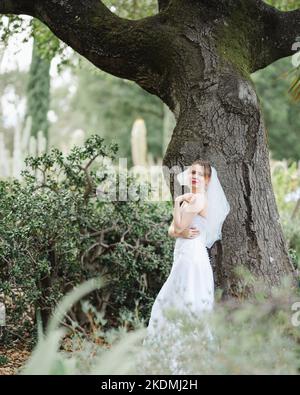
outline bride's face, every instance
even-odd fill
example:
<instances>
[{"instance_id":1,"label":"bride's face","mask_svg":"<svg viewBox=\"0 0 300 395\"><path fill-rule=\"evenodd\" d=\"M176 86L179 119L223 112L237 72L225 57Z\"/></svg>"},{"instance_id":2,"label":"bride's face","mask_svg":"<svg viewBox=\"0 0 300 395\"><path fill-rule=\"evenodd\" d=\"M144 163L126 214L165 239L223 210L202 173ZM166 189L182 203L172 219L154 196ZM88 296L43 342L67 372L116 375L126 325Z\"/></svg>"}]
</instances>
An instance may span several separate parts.
<instances>
[{"instance_id":1,"label":"bride's face","mask_svg":"<svg viewBox=\"0 0 300 395\"><path fill-rule=\"evenodd\" d=\"M191 166L189 174L189 185L191 185L194 192L195 191L196 192L201 190L204 189L207 184L207 182L204 176L204 167L198 164L196 164Z\"/></svg>"}]
</instances>

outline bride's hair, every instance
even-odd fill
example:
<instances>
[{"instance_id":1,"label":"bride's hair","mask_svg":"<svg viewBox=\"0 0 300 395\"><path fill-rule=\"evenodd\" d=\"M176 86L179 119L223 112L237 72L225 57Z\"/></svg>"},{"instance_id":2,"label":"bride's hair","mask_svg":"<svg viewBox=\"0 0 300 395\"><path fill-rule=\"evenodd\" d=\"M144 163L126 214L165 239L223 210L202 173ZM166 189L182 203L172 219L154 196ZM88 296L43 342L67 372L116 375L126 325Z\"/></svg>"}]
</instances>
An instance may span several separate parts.
<instances>
[{"instance_id":1,"label":"bride's hair","mask_svg":"<svg viewBox=\"0 0 300 395\"><path fill-rule=\"evenodd\" d=\"M206 180L209 180L211 177L212 171L210 163L207 161L199 159L193 161L192 165L196 165L197 164L204 167L204 176Z\"/></svg>"}]
</instances>

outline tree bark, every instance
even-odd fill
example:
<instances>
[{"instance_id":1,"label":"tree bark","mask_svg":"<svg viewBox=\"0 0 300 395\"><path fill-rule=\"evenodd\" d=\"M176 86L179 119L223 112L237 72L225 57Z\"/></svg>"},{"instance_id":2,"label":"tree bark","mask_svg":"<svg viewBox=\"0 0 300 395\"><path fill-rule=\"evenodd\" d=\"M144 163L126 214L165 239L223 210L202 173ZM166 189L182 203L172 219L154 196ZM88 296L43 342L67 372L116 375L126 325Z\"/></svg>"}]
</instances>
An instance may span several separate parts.
<instances>
[{"instance_id":1,"label":"tree bark","mask_svg":"<svg viewBox=\"0 0 300 395\"><path fill-rule=\"evenodd\" d=\"M223 289L226 295L239 295L240 283L235 273L235 268L240 265L245 266L254 276L264 280L271 286L280 283L281 276L295 271L288 255L287 248L283 235L271 182L267 138L258 99L253 85L229 65L224 65L222 71L205 74L205 80L212 83L208 86L191 90L187 81L186 91L190 90L189 98L185 108L181 111L170 143L162 164L171 168L178 164L188 165L198 158L208 160L217 169L218 175L230 204L231 210L224 224L222 241L217 241L210 251L217 285ZM184 91L180 90L185 97ZM176 192L178 187L174 186Z\"/></svg>"},{"instance_id":2,"label":"tree bark","mask_svg":"<svg viewBox=\"0 0 300 395\"><path fill-rule=\"evenodd\" d=\"M178 165L188 165L198 158L208 160L217 170L226 195L230 203L231 210L224 224L222 241L215 243L210 252L214 269L216 283L224 290L224 296L246 294L252 291L251 287L243 287L236 273L236 268L241 265L247 268L254 277L265 281L269 287L280 284L282 277L295 272L289 256L284 238L271 182L267 136L260 104L250 74L266 57L261 54L255 58L250 57L251 51L242 53L242 47L247 48L247 37L239 37L239 43L235 43L234 56L230 47L235 30L214 28L208 24L204 27L196 22L190 21L185 27L182 44L182 59L172 60L181 68L173 82L177 123L163 162L167 168L174 168ZM174 176L170 178L170 185L174 195L182 192ZM208 7L206 16L213 8ZM216 33L219 40L213 39ZM201 39L205 33L205 40Z\"/></svg>"},{"instance_id":3,"label":"tree bark","mask_svg":"<svg viewBox=\"0 0 300 395\"><path fill-rule=\"evenodd\" d=\"M239 295L242 290L234 269L241 264L256 277L265 280L270 287L280 283L283 275L294 273L283 235L271 182L267 136L258 98L250 74L280 58L293 54L293 45L300 34L300 11L281 12L259 0L159 0L159 14L136 21L127 20L114 15L98 0L59 1L17 0L4 2L0 6L0 12L11 13L25 12L40 19L61 39L101 69L119 77L133 80L147 91L160 97L174 113L177 122L162 164L170 168L176 165L188 165L196 158L206 159L216 168L232 209L223 226L223 237L210 250L217 284L223 288L226 295ZM170 183L171 190L178 188L171 176Z\"/></svg>"},{"instance_id":4,"label":"tree bark","mask_svg":"<svg viewBox=\"0 0 300 395\"><path fill-rule=\"evenodd\" d=\"M158 0L158 7L160 11L161 11L167 8L170 2L170 0Z\"/></svg>"}]
</instances>

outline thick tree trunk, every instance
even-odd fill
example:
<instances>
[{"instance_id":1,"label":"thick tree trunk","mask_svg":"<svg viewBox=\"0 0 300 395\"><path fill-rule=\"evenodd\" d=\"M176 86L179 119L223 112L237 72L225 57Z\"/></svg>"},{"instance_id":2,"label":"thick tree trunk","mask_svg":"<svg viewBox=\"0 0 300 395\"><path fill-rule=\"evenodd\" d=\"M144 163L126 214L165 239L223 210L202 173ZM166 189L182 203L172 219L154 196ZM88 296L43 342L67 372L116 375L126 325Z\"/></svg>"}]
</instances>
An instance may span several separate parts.
<instances>
[{"instance_id":1,"label":"thick tree trunk","mask_svg":"<svg viewBox=\"0 0 300 395\"><path fill-rule=\"evenodd\" d=\"M199 47L195 50L187 45L186 50L190 52L190 56L185 56L188 60L181 69L178 61L178 77L173 79L174 92L176 92L175 105L178 109L176 127L164 158L163 165L175 169L177 164L188 166L194 160L199 158L207 160L215 167L231 207L231 211L224 224L222 241L216 242L210 251L217 285L224 289L224 296L247 294L251 291L251 287L243 287L234 270L241 265L249 270L253 276L263 280L270 286L280 284L282 277L295 271L288 255L287 248L283 235L271 182L267 136L258 98L250 76L221 57L216 56L218 50L212 51L213 45L202 46L200 55ZM171 191L177 194L182 192L174 176L170 179ZM196 36L192 33L191 41Z\"/></svg>"},{"instance_id":2,"label":"thick tree trunk","mask_svg":"<svg viewBox=\"0 0 300 395\"><path fill-rule=\"evenodd\" d=\"M160 13L151 17L135 21L120 18L114 14L99 0L60 0L49 0L45 2L33 0L5 0L0 5L0 13L25 13L36 17L42 21L61 39L101 69L119 77L133 80L147 91L160 97L174 113L177 123L163 163L170 168L177 164L188 165L196 158L208 159L216 169L232 209L223 226L223 239L215 244L211 250L217 283L224 289L226 295L240 293L240 284L233 271L239 264L246 267L257 277L265 280L271 286L279 283L283 275L293 273L293 267L289 259L281 228L271 183L267 139L257 96L250 77L251 73L270 64L276 60L294 54L295 42L300 33L300 10L281 12L260 0L158 0Z\"/></svg>"},{"instance_id":3,"label":"thick tree trunk","mask_svg":"<svg viewBox=\"0 0 300 395\"><path fill-rule=\"evenodd\" d=\"M181 112L163 163L170 168L180 163L188 165L197 158L208 159L216 169L226 195L230 203L231 210L223 226L223 239L215 244L211 250L212 261L214 266L216 283L223 288L226 294L239 294L240 284L234 273L237 266L242 265L249 269L252 274L263 279L270 285L279 284L282 275L291 273L293 269L287 252L271 183L267 138L255 91L250 81L237 74L235 70L228 68L226 72L214 75L214 80L219 80L204 91L200 88L188 95L187 105Z\"/></svg>"}]
</instances>

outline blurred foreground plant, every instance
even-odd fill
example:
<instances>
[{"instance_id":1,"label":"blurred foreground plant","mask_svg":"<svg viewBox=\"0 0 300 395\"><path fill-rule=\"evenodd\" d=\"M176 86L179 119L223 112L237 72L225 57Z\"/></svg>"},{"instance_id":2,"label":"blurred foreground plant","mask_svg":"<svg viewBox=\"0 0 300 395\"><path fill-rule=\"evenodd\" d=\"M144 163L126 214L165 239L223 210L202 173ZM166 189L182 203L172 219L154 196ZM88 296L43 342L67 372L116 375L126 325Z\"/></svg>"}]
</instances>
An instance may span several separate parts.
<instances>
[{"instance_id":1,"label":"blurred foreground plant","mask_svg":"<svg viewBox=\"0 0 300 395\"><path fill-rule=\"evenodd\" d=\"M188 374L300 374L300 322L292 318L295 313L293 306L300 298L299 290L291 288L291 279L287 277L280 288L273 288L271 295L267 295L261 282L252 298L241 303L232 299L223 303L217 299L214 311L202 319L193 319L173 309L166 311L170 321L170 327L165 336L147 337L145 328L129 332L124 332L119 340L115 342L108 348L98 345L92 354L86 343L79 353L67 353L59 351L59 345L63 337L63 332L58 327L58 322L62 318L63 310L67 310L71 303L87 292L92 291L93 283L84 284L65 298L52 319L45 337L41 338L30 360L22 371L23 374ZM213 335L212 340L207 337L205 329L208 325ZM179 321L183 324L179 331L173 331Z\"/></svg>"},{"instance_id":2,"label":"blurred foreground plant","mask_svg":"<svg viewBox=\"0 0 300 395\"><path fill-rule=\"evenodd\" d=\"M59 352L60 344L64 335L66 334L66 330L59 327L59 325L63 320L64 316L73 304L92 291L103 286L105 282L101 279L92 279L77 287L63 298L56 308L48 324L45 335L42 333L42 329L40 326L39 338L38 343L24 369L22 369L21 374L71 374L81 370L79 365L77 357L68 357L67 353ZM126 338L126 342L121 342L110 351L109 356L98 361L94 356L94 362L97 369L105 373L113 370L122 374L126 374L130 364L129 357L134 341L138 340L144 330L129 334ZM82 350L83 353L87 350Z\"/></svg>"}]
</instances>

